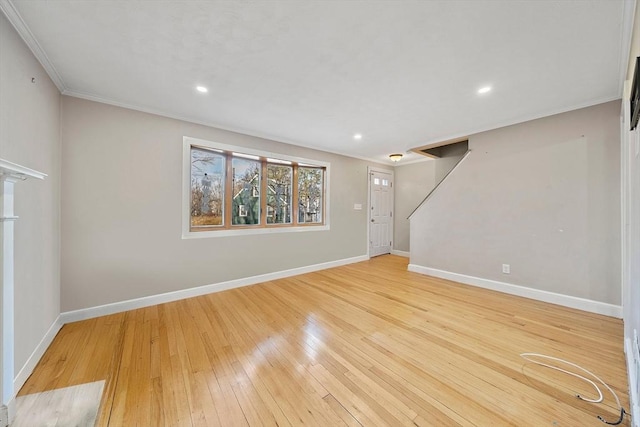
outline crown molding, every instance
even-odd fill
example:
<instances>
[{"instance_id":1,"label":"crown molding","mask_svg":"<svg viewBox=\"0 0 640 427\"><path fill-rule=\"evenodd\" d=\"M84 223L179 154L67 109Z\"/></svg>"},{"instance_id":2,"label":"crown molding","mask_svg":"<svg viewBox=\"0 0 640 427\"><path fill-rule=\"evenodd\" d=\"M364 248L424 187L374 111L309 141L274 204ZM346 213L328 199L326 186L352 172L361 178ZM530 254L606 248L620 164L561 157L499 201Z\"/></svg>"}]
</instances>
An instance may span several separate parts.
<instances>
[{"instance_id":1,"label":"crown molding","mask_svg":"<svg viewBox=\"0 0 640 427\"><path fill-rule=\"evenodd\" d=\"M48 75L61 93L65 93L66 87L61 77L38 42L33 34L22 18L18 11L10 0L0 0L0 9L4 14L27 45L33 54L43 67Z\"/></svg>"},{"instance_id":2,"label":"crown molding","mask_svg":"<svg viewBox=\"0 0 640 427\"><path fill-rule=\"evenodd\" d=\"M336 155L362 160L367 162L389 166L395 164L387 159L383 160L351 154L344 151L332 149L311 144L298 142L265 133L257 132L231 126L227 126L204 120L200 120L167 112L162 110L122 102L83 92L70 90L64 90L62 95L86 100L154 115L222 130L276 142L292 145L298 147L310 149Z\"/></svg>"},{"instance_id":3,"label":"crown molding","mask_svg":"<svg viewBox=\"0 0 640 427\"><path fill-rule=\"evenodd\" d=\"M530 114L503 121L497 121L488 125L475 128L470 128L462 132L432 139L426 140L415 148L418 148L446 141L460 139L469 139L478 134L503 128L556 115L591 107L613 101L622 101L621 96L615 95L595 99L581 103L573 104L569 106L560 108L555 108L544 110L538 113Z\"/></svg>"}]
</instances>

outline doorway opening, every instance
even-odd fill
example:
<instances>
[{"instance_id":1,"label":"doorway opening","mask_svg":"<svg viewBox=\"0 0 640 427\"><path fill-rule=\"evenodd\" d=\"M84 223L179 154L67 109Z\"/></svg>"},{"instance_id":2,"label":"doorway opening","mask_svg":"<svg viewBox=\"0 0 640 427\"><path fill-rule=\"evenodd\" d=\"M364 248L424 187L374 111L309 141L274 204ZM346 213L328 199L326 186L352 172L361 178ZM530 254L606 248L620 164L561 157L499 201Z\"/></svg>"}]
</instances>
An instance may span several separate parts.
<instances>
[{"instance_id":1,"label":"doorway opening","mask_svg":"<svg viewBox=\"0 0 640 427\"><path fill-rule=\"evenodd\" d=\"M393 246L393 219L394 203L393 172L388 170L372 168L370 167L368 171L369 181L369 251L370 257L391 253Z\"/></svg>"}]
</instances>

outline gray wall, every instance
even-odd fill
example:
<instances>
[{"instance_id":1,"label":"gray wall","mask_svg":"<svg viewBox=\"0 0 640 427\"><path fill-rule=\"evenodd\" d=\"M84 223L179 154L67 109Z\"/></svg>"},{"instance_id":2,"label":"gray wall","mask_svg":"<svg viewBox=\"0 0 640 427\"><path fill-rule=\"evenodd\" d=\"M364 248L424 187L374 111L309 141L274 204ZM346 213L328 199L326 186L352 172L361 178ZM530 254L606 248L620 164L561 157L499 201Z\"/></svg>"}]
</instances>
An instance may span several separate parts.
<instances>
[{"instance_id":1,"label":"gray wall","mask_svg":"<svg viewBox=\"0 0 640 427\"><path fill-rule=\"evenodd\" d=\"M406 165L398 165L394 168L395 182L394 250L408 252L410 248L410 226L408 218L424 199L451 170L466 153L467 143L457 143L437 148L439 158L425 160L420 162Z\"/></svg>"},{"instance_id":2,"label":"gray wall","mask_svg":"<svg viewBox=\"0 0 640 427\"><path fill-rule=\"evenodd\" d=\"M62 188L62 311L68 311L225 281L363 255L367 254L367 209L353 210L353 204L367 204L367 162L345 157L89 101L62 96L62 153L64 170ZM330 182L331 230L318 231L181 240L181 205L182 147L183 135L211 141L330 162Z\"/></svg>"},{"instance_id":3,"label":"gray wall","mask_svg":"<svg viewBox=\"0 0 640 427\"><path fill-rule=\"evenodd\" d=\"M15 365L16 373L21 369L60 313L59 228L60 143L59 136L59 93L42 68L2 13L0 13L0 158L32 168L50 175L44 181L32 180L16 183L15 210L19 218L15 224ZM35 84L31 82L33 76L36 80Z\"/></svg>"},{"instance_id":4,"label":"gray wall","mask_svg":"<svg viewBox=\"0 0 640 427\"><path fill-rule=\"evenodd\" d=\"M395 250L408 252L410 247L409 243L410 239L409 233L410 229L409 224L409 216L435 186L435 177L436 161L431 159L420 162L406 165L399 165L394 168L394 179L395 183L394 202L394 248Z\"/></svg>"},{"instance_id":5,"label":"gray wall","mask_svg":"<svg viewBox=\"0 0 640 427\"><path fill-rule=\"evenodd\" d=\"M422 266L620 305L620 172L619 123L620 101L599 105L474 135L469 140L470 155L447 179L411 219L411 263ZM502 263L511 264L511 275L501 274Z\"/></svg>"},{"instance_id":6,"label":"gray wall","mask_svg":"<svg viewBox=\"0 0 640 427\"><path fill-rule=\"evenodd\" d=\"M467 143L461 142L442 147L442 157L435 159L435 180L436 184L443 180L446 176L460 160L468 150L468 146Z\"/></svg>"}]
</instances>

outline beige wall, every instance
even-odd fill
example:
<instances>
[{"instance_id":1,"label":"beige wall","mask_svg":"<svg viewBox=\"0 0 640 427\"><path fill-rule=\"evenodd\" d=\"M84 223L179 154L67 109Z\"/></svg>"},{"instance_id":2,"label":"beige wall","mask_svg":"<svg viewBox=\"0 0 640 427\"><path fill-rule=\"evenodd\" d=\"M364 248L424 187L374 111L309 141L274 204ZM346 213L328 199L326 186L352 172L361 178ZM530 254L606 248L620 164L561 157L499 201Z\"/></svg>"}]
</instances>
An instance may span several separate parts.
<instances>
[{"instance_id":1,"label":"beige wall","mask_svg":"<svg viewBox=\"0 0 640 427\"><path fill-rule=\"evenodd\" d=\"M15 224L15 365L16 373L21 369L60 313L59 232L59 187L60 181L59 142L59 93L42 68L2 13L0 13L0 158L32 168L50 175L44 181L32 180L16 183L15 210L20 219ZM36 83L30 82L33 76Z\"/></svg>"},{"instance_id":2,"label":"beige wall","mask_svg":"<svg viewBox=\"0 0 640 427\"><path fill-rule=\"evenodd\" d=\"M407 165L399 165L394 168L394 178L395 184L394 201L394 250L409 252L410 247L409 243L410 237L409 216L435 186L435 177L436 161L432 160L427 160Z\"/></svg>"},{"instance_id":3,"label":"beige wall","mask_svg":"<svg viewBox=\"0 0 640 427\"><path fill-rule=\"evenodd\" d=\"M625 258L625 274L623 294L624 302L623 307L625 330L625 337L630 343L633 338L633 330L640 331L640 285L640 157L636 148L640 143L639 128L632 132L626 132L630 128L628 114L625 117L624 133L622 140L623 153L622 160L626 169L623 175L624 185L623 190L627 198L623 205L626 218L624 243L626 251ZM636 59L640 54L640 5L636 4L635 17L629 60L629 65L626 80L624 100L626 109L629 109L629 95L634 75Z\"/></svg>"},{"instance_id":4,"label":"beige wall","mask_svg":"<svg viewBox=\"0 0 640 427\"><path fill-rule=\"evenodd\" d=\"M441 182L456 165L467 151L468 147L466 143L462 142L443 147L442 157L435 159L435 179L436 185Z\"/></svg>"},{"instance_id":5,"label":"beige wall","mask_svg":"<svg viewBox=\"0 0 640 427\"><path fill-rule=\"evenodd\" d=\"M470 154L411 219L411 264L614 304L621 304L620 279L620 101L615 101L591 107L474 135L469 140ZM511 275L501 274L502 263L511 265Z\"/></svg>"},{"instance_id":6,"label":"beige wall","mask_svg":"<svg viewBox=\"0 0 640 427\"><path fill-rule=\"evenodd\" d=\"M407 165L396 165L395 170L395 207L394 230L394 250L408 252L410 248L410 224L408 218L426 197L463 157L467 150L467 143L459 143L439 148L442 152L438 153L441 157Z\"/></svg>"},{"instance_id":7,"label":"beige wall","mask_svg":"<svg viewBox=\"0 0 640 427\"><path fill-rule=\"evenodd\" d=\"M367 162L121 108L70 97L62 97L62 155L63 159L62 208L62 311L68 311L246 277L365 255L367 251L367 209L353 210L353 204L367 204ZM182 191L181 184L183 135L216 142L330 162L330 182L331 230L318 231L181 240Z\"/></svg>"}]
</instances>

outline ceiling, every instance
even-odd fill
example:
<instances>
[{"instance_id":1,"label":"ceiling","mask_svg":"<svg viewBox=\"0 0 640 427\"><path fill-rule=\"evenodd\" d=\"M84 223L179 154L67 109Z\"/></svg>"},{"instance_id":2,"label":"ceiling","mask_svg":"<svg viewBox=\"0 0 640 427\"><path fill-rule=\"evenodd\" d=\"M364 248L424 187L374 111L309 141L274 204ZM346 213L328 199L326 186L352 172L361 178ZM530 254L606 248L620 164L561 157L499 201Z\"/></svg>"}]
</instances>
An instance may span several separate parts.
<instances>
[{"instance_id":1,"label":"ceiling","mask_svg":"<svg viewBox=\"0 0 640 427\"><path fill-rule=\"evenodd\" d=\"M514 123L620 98L627 65L634 2L621 0L597 1L312 1L130 1L0 0L0 5L63 93L327 151L386 162L389 154ZM492 86L491 92L479 96L478 88ZM208 94L196 92L197 84L209 88ZM417 158L417 154L407 153L405 161ZM364 136L357 142L352 136L358 132Z\"/></svg>"}]
</instances>

